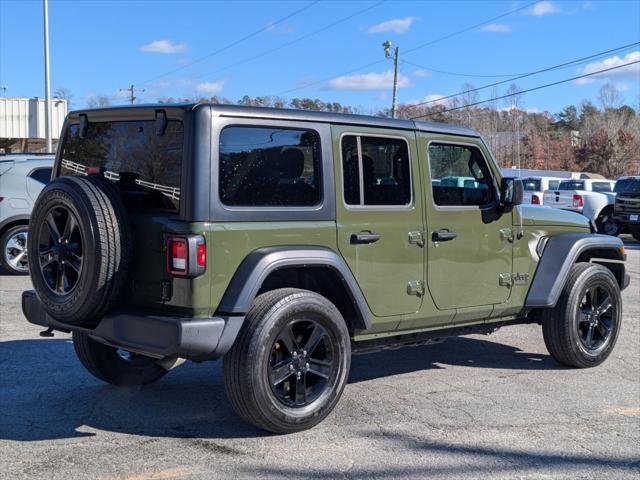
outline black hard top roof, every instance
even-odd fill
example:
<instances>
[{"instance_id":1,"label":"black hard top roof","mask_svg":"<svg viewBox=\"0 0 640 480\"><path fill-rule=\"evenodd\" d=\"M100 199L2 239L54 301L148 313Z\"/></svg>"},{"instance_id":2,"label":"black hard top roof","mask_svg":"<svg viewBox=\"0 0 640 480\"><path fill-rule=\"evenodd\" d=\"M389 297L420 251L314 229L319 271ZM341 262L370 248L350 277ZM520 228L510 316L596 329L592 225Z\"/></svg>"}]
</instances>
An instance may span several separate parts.
<instances>
[{"instance_id":1,"label":"black hard top roof","mask_svg":"<svg viewBox=\"0 0 640 480\"><path fill-rule=\"evenodd\" d=\"M139 113L143 110L172 109L193 110L201 108L210 108L214 116L236 116L250 118L258 118L301 121L366 126L376 128L391 128L423 131L472 137L477 137L481 136L477 131L466 127L440 123L361 115L303 110L270 108L235 105L200 103L162 103L160 104L146 104L127 106L106 107L98 109L80 110L74 111L69 114L69 118L75 118L82 113L86 113L91 121L91 111L98 115L127 111Z\"/></svg>"}]
</instances>

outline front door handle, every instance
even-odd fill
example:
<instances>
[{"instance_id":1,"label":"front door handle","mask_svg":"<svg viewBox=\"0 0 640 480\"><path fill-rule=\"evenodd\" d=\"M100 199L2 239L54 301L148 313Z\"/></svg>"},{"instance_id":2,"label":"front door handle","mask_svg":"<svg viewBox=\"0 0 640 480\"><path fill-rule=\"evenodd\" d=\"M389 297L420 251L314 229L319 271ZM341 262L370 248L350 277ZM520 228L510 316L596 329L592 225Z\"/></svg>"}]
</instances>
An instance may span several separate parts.
<instances>
[{"instance_id":1,"label":"front door handle","mask_svg":"<svg viewBox=\"0 0 640 480\"><path fill-rule=\"evenodd\" d=\"M351 244L369 244L377 242L381 238L380 234L373 232L360 232L358 233L353 233L350 238Z\"/></svg>"},{"instance_id":2,"label":"front door handle","mask_svg":"<svg viewBox=\"0 0 640 480\"><path fill-rule=\"evenodd\" d=\"M433 232L432 237L432 241L436 242L441 241L449 241L454 239L457 237L457 233L452 231L442 230L441 231L437 231Z\"/></svg>"}]
</instances>

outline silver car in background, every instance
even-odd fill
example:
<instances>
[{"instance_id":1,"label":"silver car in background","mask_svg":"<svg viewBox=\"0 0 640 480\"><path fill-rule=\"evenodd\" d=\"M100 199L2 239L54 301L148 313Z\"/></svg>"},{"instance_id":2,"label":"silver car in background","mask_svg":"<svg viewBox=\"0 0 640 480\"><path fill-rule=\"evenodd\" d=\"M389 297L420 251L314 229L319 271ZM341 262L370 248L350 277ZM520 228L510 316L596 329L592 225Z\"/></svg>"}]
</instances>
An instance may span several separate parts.
<instances>
[{"instance_id":1,"label":"silver car in background","mask_svg":"<svg viewBox=\"0 0 640 480\"><path fill-rule=\"evenodd\" d=\"M20 153L16 154L0 154L0 270L12 274L28 274L27 249L28 222L34 203L40 192L49 181L54 161L54 154L35 154Z\"/></svg>"}]
</instances>

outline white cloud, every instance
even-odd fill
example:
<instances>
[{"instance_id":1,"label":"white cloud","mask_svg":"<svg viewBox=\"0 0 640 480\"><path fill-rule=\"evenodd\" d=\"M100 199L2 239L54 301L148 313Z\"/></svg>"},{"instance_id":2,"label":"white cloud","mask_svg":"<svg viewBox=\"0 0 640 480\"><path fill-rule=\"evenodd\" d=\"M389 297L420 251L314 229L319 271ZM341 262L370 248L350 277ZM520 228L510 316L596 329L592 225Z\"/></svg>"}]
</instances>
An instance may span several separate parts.
<instances>
[{"instance_id":1,"label":"white cloud","mask_svg":"<svg viewBox=\"0 0 640 480\"><path fill-rule=\"evenodd\" d=\"M367 29L367 32L371 34L378 33L393 32L397 34L403 34L407 32L411 27L414 22L419 18L410 16L400 19L392 19L372 26Z\"/></svg>"},{"instance_id":2,"label":"white cloud","mask_svg":"<svg viewBox=\"0 0 640 480\"><path fill-rule=\"evenodd\" d=\"M375 90L393 87L393 69L379 73L374 72L363 74L357 74L353 75L336 77L329 82L330 88L338 90ZM399 73L398 78L398 87L407 87L410 83L409 78Z\"/></svg>"},{"instance_id":3,"label":"white cloud","mask_svg":"<svg viewBox=\"0 0 640 480\"><path fill-rule=\"evenodd\" d=\"M275 24L271 22L266 25L266 31L271 33L278 34L287 34L294 33L297 29L289 25Z\"/></svg>"},{"instance_id":4,"label":"white cloud","mask_svg":"<svg viewBox=\"0 0 640 480\"><path fill-rule=\"evenodd\" d=\"M640 63L631 65L588 77L576 80L575 83L579 85L584 85L592 83L598 80L608 81L612 79L614 80L635 79L636 81L640 80ZM582 75L592 73L601 70L618 66L635 61L640 61L640 50L636 50L622 57L616 55L597 62L591 63L582 68L578 69L578 73Z\"/></svg>"},{"instance_id":5,"label":"white cloud","mask_svg":"<svg viewBox=\"0 0 640 480\"><path fill-rule=\"evenodd\" d=\"M549 14L561 13L560 7L554 3L550 1L542 1L535 4L531 9L526 11L526 14L534 16L543 16Z\"/></svg>"},{"instance_id":6,"label":"white cloud","mask_svg":"<svg viewBox=\"0 0 640 480\"><path fill-rule=\"evenodd\" d=\"M432 76L432 72L428 70L424 69L417 69L413 72L413 76L421 78L431 77Z\"/></svg>"},{"instance_id":7,"label":"white cloud","mask_svg":"<svg viewBox=\"0 0 640 480\"><path fill-rule=\"evenodd\" d=\"M170 54L181 53L187 49L187 45L185 42L177 43L173 43L168 40L156 40L140 47L140 51L147 53L153 53Z\"/></svg>"},{"instance_id":8,"label":"white cloud","mask_svg":"<svg viewBox=\"0 0 640 480\"><path fill-rule=\"evenodd\" d=\"M221 81L206 82L200 83L196 85L196 91L202 93L218 93L222 91L224 87L224 81L220 80Z\"/></svg>"},{"instance_id":9,"label":"white cloud","mask_svg":"<svg viewBox=\"0 0 640 480\"><path fill-rule=\"evenodd\" d=\"M418 100L414 100L407 103L412 104L422 104L427 102L425 106L430 107L437 105L441 105L446 106L447 104L447 100L442 98L446 95L441 94L437 94L433 93L435 94L430 94L423 98Z\"/></svg>"},{"instance_id":10,"label":"white cloud","mask_svg":"<svg viewBox=\"0 0 640 480\"><path fill-rule=\"evenodd\" d=\"M490 23L480 28L481 31L486 32L488 32L503 33L512 31L510 26L506 24Z\"/></svg>"}]
</instances>

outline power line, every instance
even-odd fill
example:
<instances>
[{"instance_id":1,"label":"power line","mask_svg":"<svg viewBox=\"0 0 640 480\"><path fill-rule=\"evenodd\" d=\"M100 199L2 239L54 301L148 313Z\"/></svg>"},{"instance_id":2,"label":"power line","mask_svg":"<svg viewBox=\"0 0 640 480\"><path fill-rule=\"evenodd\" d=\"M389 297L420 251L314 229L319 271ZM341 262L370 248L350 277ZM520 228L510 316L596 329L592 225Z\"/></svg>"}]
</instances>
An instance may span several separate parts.
<instances>
[{"instance_id":1,"label":"power line","mask_svg":"<svg viewBox=\"0 0 640 480\"><path fill-rule=\"evenodd\" d=\"M315 0L299 9L281 18L274 22L270 22L263 27L253 32L248 34L243 37L228 44L215 51L174 69L139 83L140 85L148 83L167 76L173 73L177 72L194 65L225 51L255 36L268 30L294 16L297 15L310 8L322 0Z\"/></svg>"},{"instance_id":2,"label":"power line","mask_svg":"<svg viewBox=\"0 0 640 480\"><path fill-rule=\"evenodd\" d=\"M540 0L533 2L491 18L482 22L448 34L412 48L406 51L406 54L434 44L490 23L502 18L513 14L531 7L539 2ZM382 58L381 60L375 61L325 78L277 93L278 96L313 86L327 81L337 77L346 75L378 64L387 60Z\"/></svg>"},{"instance_id":3,"label":"power line","mask_svg":"<svg viewBox=\"0 0 640 480\"><path fill-rule=\"evenodd\" d=\"M500 96L485 100L480 101L457 107L454 107L427 114L411 117L410 120L427 117L448 112L467 108L489 102L491 102L534 91L569 82L588 77L636 64L640 63L640 59L636 61L630 62L620 65L573 77L539 86Z\"/></svg>"},{"instance_id":4,"label":"power line","mask_svg":"<svg viewBox=\"0 0 640 480\"><path fill-rule=\"evenodd\" d=\"M589 60L623 50L627 49L633 46L640 45L640 42L634 42L623 46L601 52L577 59L567 62L524 74L519 75L508 79L496 82L479 87L459 92L438 98L417 103L410 105L410 108L414 108L418 106L439 102L459 95L479 91L491 87L515 81L527 77L577 64Z\"/></svg>"},{"instance_id":5,"label":"power line","mask_svg":"<svg viewBox=\"0 0 640 480\"><path fill-rule=\"evenodd\" d=\"M365 8L357 11L349 15L302 36L278 46L274 48L248 58L244 59L232 64L213 71L207 75L211 75L248 62L252 61L277 51L304 40L310 37L327 30L335 26L345 22L380 5L387 0L381 0Z\"/></svg>"},{"instance_id":6,"label":"power line","mask_svg":"<svg viewBox=\"0 0 640 480\"><path fill-rule=\"evenodd\" d=\"M423 66L403 59L401 63L411 65L418 68L432 72L446 75L455 76L465 77L482 78L510 77L520 75L523 73L499 74L489 75L471 74L459 73L447 71L440 70L428 67Z\"/></svg>"}]
</instances>

